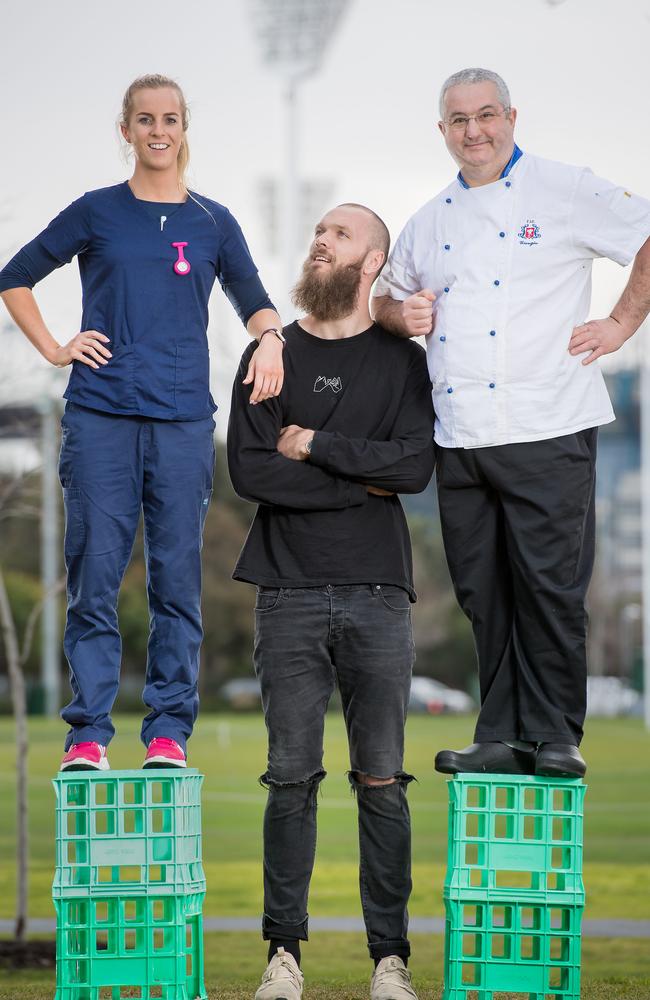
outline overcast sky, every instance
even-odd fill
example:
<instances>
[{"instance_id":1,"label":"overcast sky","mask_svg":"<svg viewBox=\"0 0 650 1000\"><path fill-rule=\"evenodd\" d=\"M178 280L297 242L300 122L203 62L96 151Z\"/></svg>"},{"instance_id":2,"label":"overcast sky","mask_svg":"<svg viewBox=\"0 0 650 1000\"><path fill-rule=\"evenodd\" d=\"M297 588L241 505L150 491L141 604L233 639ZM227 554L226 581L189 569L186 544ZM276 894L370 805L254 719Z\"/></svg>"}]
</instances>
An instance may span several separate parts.
<instances>
[{"instance_id":1,"label":"overcast sky","mask_svg":"<svg viewBox=\"0 0 650 1000\"><path fill-rule=\"evenodd\" d=\"M363 201L384 217L395 238L409 215L450 181L456 170L436 129L438 90L447 75L465 66L482 65L502 73L518 110L517 139L522 148L546 157L590 166L595 172L650 197L647 64L650 47L650 0L501 0L492 4L479 0L350 0L318 73L304 82L300 92L300 167L303 177L332 183L332 201ZM122 181L131 174L120 154L115 125L125 87L136 75L160 71L181 83L191 108L192 188L227 205L240 221L270 294L278 300L285 294L283 270L268 254L260 215L259 180L282 174L284 127L281 83L262 61L247 0L115 0L101 4L78 0L0 1L2 32L0 47L3 137L0 161L0 252L3 258L35 235L61 208L87 190ZM226 402L233 370L247 339L217 287L212 300L211 344L217 401ZM80 304L78 271L75 264L51 275L38 289L38 297L50 328L62 342L78 331ZM14 394L38 392L56 376L32 349L20 350L20 338L5 330L2 359ZM607 314L626 279L626 272L611 262L596 263L592 315ZM2 395L8 394L7 377L0 384Z\"/></svg>"}]
</instances>

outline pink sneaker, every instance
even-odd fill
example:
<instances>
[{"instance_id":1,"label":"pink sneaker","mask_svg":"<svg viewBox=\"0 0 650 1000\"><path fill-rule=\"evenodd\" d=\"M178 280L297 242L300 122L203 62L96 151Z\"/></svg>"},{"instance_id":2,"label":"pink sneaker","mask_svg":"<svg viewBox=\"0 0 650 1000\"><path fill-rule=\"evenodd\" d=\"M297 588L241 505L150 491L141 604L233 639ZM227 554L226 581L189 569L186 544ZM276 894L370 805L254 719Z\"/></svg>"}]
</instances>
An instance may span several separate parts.
<instances>
[{"instance_id":1,"label":"pink sneaker","mask_svg":"<svg viewBox=\"0 0 650 1000\"><path fill-rule=\"evenodd\" d=\"M163 737L157 737L152 739L148 746L147 751L143 765L143 768L157 768L174 767L183 768L187 766L186 761L186 755L178 743L172 739Z\"/></svg>"},{"instance_id":2,"label":"pink sneaker","mask_svg":"<svg viewBox=\"0 0 650 1000\"><path fill-rule=\"evenodd\" d=\"M108 770L110 766L106 754L106 747L96 742L82 742L72 745L65 754L60 765L60 770Z\"/></svg>"}]
</instances>

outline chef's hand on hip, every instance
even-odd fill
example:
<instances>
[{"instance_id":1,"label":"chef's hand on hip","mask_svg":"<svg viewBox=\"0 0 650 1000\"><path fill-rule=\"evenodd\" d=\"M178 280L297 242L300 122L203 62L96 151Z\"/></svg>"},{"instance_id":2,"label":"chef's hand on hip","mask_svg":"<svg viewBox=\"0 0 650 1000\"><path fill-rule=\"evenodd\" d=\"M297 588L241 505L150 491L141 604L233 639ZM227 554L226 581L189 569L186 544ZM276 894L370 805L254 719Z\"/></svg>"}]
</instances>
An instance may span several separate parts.
<instances>
[{"instance_id":1,"label":"chef's hand on hip","mask_svg":"<svg viewBox=\"0 0 650 1000\"><path fill-rule=\"evenodd\" d=\"M112 355L106 346L110 341L106 334L93 330L79 332L67 344L59 346L48 359L57 367L65 367L77 361L96 369L107 364Z\"/></svg>"},{"instance_id":2,"label":"chef's hand on hip","mask_svg":"<svg viewBox=\"0 0 650 1000\"><path fill-rule=\"evenodd\" d=\"M603 319L593 320L574 328L569 344L569 353L574 356L589 352L588 356L583 359L582 364L587 365L604 355L618 350L629 337L619 322L611 316Z\"/></svg>"},{"instance_id":3,"label":"chef's hand on hip","mask_svg":"<svg viewBox=\"0 0 650 1000\"><path fill-rule=\"evenodd\" d=\"M425 288L410 296L402 302L402 317L408 336L418 336L430 334L434 327L433 312L433 307L436 297L432 290Z\"/></svg>"}]
</instances>

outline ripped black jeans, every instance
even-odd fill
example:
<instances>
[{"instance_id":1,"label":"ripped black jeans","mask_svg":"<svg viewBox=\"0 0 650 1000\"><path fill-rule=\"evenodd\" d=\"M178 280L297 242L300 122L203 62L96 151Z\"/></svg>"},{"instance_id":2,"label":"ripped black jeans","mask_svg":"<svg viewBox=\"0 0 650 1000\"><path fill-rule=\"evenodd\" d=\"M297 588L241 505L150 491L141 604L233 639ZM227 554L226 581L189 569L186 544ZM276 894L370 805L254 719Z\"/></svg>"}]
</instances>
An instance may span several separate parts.
<instances>
[{"instance_id":1,"label":"ripped black jeans","mask_svg":"<svg viewBox=\"0 0 650 1000\"><path fill-rule=\"evenodd\" d=\"M260 781L269 788L264 823L264 939L308 939L307 901L315 854L317 793L325 772L322 768L324 716L336 680L340 690L349 743L351 771L350 780L357 796L360 852L360 892L370 954L374 959L393 954L409 956L407 904L411 889L411 833L406 787L412 777L403 771L404 730L414 658L409 595L396 586L369 584L300 588L258 588L255 637L255 668L260 681L269 742L268 768ZM359 774L382 778L397 777L396 783L372 787L359 781Z\"/></svg>"}]
</instances>

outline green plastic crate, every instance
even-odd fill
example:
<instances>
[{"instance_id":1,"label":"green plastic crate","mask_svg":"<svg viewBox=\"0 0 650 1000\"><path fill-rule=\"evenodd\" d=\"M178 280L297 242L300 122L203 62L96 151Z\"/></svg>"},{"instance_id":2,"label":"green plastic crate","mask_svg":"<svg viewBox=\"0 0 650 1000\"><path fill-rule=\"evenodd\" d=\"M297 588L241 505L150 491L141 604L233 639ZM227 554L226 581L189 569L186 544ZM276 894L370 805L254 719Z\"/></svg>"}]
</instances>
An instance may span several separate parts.
<instances>
[{"instance_id":1,"label":"green plastic crate","mask_svg":"<svg viewBox=\"0 0 650 1000\"><path fill-rule=\"evenodd\" d=\"M507 994L509 1000L580 1000L581 906L532 904L514 899L508 902L488 902L479 899L460 901L446 899L445 984L442 1000L492 1000Z\"/></svg>"},{"instance_id":2,"label":"green plastic crate","mask_svg":"<svg viewBox=\"0 0 650 1000\"><path fill-rule=\"evenodd\" d=\"M165 895L155 896L107 895L103 897L55 899L57 915L57 963L55 1000L118 1000L122 997L160 998L164 1000L193 1000L207 997L204 981L202 918L203 892L195 895L173 896Z\"/></svg>"},{"instance_id":3,"label":"green plastic crate","mask_svg":"<svg viewBox=\"0 0 650 1000\"><path fill-rule=\"evenodd\" d=\"M460 774L448 782L449 800L448 861L444 892L449 899L464 899L468 892L476 899L492 900L516 898L523 901L578 905L584 904L584 887L582 878L584 798L586 787L580 780L547 778L532 776Z\"/></svg>"},{"instance_id":4,"label":"green plastic crate","mask_svg":"<svg viewBox=\"0 0 650 1000\"><path fill-rule=\"evenodd\" d=\"M197 893L205 890L205 878L202 863L201 817L200 795L203 776L194 769L160 769L151 771L61 772L53 779L56 795L56 868L53 886L53 898L132 893Z\"/></svg>"}]
</instances>

